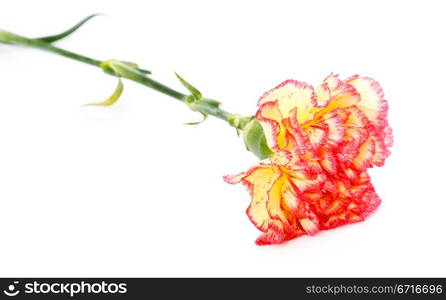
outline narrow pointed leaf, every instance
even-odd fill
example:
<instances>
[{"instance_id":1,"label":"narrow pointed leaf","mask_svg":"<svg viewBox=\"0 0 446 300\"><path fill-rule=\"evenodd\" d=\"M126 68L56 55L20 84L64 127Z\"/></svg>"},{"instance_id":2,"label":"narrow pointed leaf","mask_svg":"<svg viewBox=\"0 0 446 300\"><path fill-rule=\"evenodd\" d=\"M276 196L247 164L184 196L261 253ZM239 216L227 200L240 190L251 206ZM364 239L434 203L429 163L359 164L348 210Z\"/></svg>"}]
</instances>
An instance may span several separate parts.
<instances>
[{"instance_id":1,"label":"narrow pointed leaf","mask_svg":"<svg viewBox=\"0 0 446 300\"><path fill-rule=\"evenodd\" d=\"M180 81L187 90L191 93L193 97L197 100L202 98L202 95L200 91L193 86L183 78L177 73L175 73L175 74Z\"/></svg>"},{"instance_id":2,"label":"narrow pointed leaf","mask_svg":"<svg viewBox=\"0 0 446 300\"><path fill-rule=\"evenodd\" d=\"M203 119L199 121L195 122L192 122L184 123L184 125L198 125L205 121L208 117L208 115L203 113L201 113L203 117Z\"/></svg>"},{"instance_id":3,"label":"narrow pointed leaf","mask_svg":"<svg viewBox=\"0 0 446 300\"><path fill-rule=\"evenodd\" d=\"M102 15L100 14L93 14L85 18L75 25L67 30L61 33L54 35L37 38L37 40L50 43L60 40L70 35L76 31L83 25L91 19L97 16Z\"/></svg>"},{"instance_id":4,"label":"narrow pointed leaf","mask_svg":"<svg viewBox=\"0 0 446 300\"><path fill-rule=\"evenodd\" d=\"M151 71L146 69L138 68L139 71L145 74L148 74L149 75L153 73Z\"/></svg>"},{"instance_id":5,"label":"narrow pointed leaf","mask_svg":"<svg viewBox=\"0 0 446 300\"><path fill-rule=\"evenodd\" d=\"M152 73L148 70L140 69L138 65L134 63L130 62L115 60L108 60L101 63L101 67L104 72L111 74L118 77L122 77L135 80L139 80L144 77L148 74Z\"/></svg>"},{"instance_id":6,"label":"narrow pointed leaf","mask_svg":"<svg viewBox=\"0 0 446 300\"><path fill-rule=\"evenodd\" d=\"M113 93L109 98L102 102L86 104L83 106L110 106L117 102L121 95L122 95L123 89L123 85L121 80L119 79L118 85Z\"/></svg>"}]
</instances>

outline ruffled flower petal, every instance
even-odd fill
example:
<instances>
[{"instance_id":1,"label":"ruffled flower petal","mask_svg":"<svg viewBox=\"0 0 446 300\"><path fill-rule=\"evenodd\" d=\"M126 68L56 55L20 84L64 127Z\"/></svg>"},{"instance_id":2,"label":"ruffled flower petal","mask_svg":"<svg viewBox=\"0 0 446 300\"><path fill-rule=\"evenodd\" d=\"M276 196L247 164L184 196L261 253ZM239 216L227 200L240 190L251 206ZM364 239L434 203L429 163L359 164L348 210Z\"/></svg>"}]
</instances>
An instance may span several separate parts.
<instances>
[{"instance_id":1,"label":"ruffled flower petal","mask_svg":"<svg viewBox=\"0 0 446 300\"><path fill-rule=\"evenodd\" d=\"M263 95L258 102L258 106L268 102L277 102L283 118L287 118L291 110L297 107L298 109L297 113L297 118L300 124L313 117L314 109L317 105L317 98L312 86L306 83L294 80L287 80Z\"/></svg>"},{"instance_id":2,"label":"ruffled flower petal","mask_svg":"<svg viewBox=\"0 0 446 300\"><path fill-rule=\"evenodd\" d=\"M374 80L370 78L366 77L353 76L347 80L348 84L352 85L359 94L360 96L360 100L357 105L365 114L370 121L377 127L386 127L387 123L387 116L388 106L387 102L384 98L384 94L382 88L379 83Z\"/></svg>"}]
</instances>

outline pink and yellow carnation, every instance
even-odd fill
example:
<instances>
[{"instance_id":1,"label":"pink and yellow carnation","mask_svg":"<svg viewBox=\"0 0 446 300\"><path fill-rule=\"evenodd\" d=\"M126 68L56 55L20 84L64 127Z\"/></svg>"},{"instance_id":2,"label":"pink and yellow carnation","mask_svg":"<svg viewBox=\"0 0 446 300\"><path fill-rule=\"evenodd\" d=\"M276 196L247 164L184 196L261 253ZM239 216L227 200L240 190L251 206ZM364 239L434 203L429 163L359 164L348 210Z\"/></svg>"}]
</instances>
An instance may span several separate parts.
<instances>
[{"instance_id":1,"label":"pink and yellow carnation","mask_svg":"<svg viewBox=\"0 0 446 300\"><path fill-rule=\"evenodd\" d=\"M261 124L269 147L273 153L272 157L262 160L259 165L237 175L224 177L229 184L242 183L249 189L252 200L247 210L248 217L263 234L255 242L260 245L280 243L304 234L313 235L323 229L329 229L342 225L362 221L379 206L380 200L371 183L366 168L383 165L390 152L388 148L392 146L392 132L387 121L388 106L383 94L381 86L371 78L354 76L342 81L336 75L330 75L316 88L303 82L288 80L267 92L259 99L256 120Z\"/></svg>"}]
</instances>

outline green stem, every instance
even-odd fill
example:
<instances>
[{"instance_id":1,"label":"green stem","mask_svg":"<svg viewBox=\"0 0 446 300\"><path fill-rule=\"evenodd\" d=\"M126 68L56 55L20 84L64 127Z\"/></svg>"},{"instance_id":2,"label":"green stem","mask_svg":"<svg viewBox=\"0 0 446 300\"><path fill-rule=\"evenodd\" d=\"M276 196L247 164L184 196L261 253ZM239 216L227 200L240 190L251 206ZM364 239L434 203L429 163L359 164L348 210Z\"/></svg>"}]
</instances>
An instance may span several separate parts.
<instances>
[{"instance_id":1,"label":"green stem","mask_svg":"<svg viewBox=\"0 0 446 300\"><path fill-rule=\"evenodd\" d=\"M13 44L20 45L28 47L36 48L50 52L79 61L92 65L99 67L102 62L98 60L77 54L54 46L49 43L45 42L35 39L31 39L11 33L6 31L0 30L0 42L9 44Z\"/></svg>"},{"instance_id":2,"label":"green stem","mask_svg":"<svg viewBox=\"0 0 446 300\"><path fill-rule=\"evenodd\" d=\"M69 51L52 45L53 44L36 39L31 39L5 31L0 30L0 43L20 45L28 47L40 49L49 52L53 53L78 61L101 68L103 61L98 60ZM146 76L133 74L129 75L124 74L120 74L121 77L134 81L151 88L180 101L185 102L188 96ZM230 120L234 115L218 107L207 105L206 102L196 104L195 110L205 114L211 115L227 122L232 126L234 126ZM111 75L118 76L115 74L106 72Z\"/></svg>"}]
</instances>

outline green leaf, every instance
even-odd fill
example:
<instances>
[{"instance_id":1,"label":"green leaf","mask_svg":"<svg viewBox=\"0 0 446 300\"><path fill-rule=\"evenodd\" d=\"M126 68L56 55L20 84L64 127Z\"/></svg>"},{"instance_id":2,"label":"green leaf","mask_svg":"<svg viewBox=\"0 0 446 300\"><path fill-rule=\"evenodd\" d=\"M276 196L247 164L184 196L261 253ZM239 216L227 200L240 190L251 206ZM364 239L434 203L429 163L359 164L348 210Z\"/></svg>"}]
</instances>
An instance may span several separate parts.
<instances>
[{"instance_id":1,"label":"green leaf","mask_svg":"<svg viewBox=\"0 0 446 300\"><path fill-rule=\"evenodd\" d=\"M177 73L175 71L175 74L180 81L183 85L192 95L195 99L196 100L198 100L202 98L202 95L200 91L193 86L183 78Z\"/></svg>"},{"instance_id":2,"label":"green leaf","mask_svg":"<svg viewBox=\"0 0 446 300\"><path fill-rule=\"evenodd\" d=\"M95 17L100 15L102 14L93 14L85 18L75 25L67 30L59 34L37 38L36 39L44 42L51 43L62 39L70 35L76 31L83 25L90 20Z\"/></svg>"},{"instance_id":3,"label":"green leaf","mask_svg":"<svg viewBox=\"0 0 446 300\"><path fill-rule=\"evenodd\" d=\"M208 115L203 113L201 113L203 117L203 119L199 121L195 122L192 122L184 123L184 125L198 125L205 121L208 117Z\"/></svg>"},{"instance_id":4,"label":"green leaf","mask_svg":"<svg viewBox=\"0 0 446 300\"><path fill-rule=\"evenodd\" d=\"M149 70L145 69L143 69L138 67L138 70L143 73L146 74L150 75L151 74L153 73Z\"/></svg>"},{"instance_id":5,"label":"green leaf","mask_svg":"<svg viewBox=\"0 0 446 300\"><path fill-rule=\"evenodd\" d=\"M100 66L105 73L108 73L118 77L122 77L135 80L137 81L146 76L148 74L152 73L148 70L140 69L138 65L134 63L130 62L115 60L109 60L102 62Z\"/></svg>"},{"instance_id":6,"label":"green leaf","mask_svg":"<svg viewBox=\"0 0 446 300\"><path fill-rule=\"evenodd\" d=\"M113 93L109 98L102 102L92 103L86 104L83 106L110 106L117 102L122 94L123 90L123 85L121 79L119 79L118 84Z\"/></svg>"}]
</instances>

